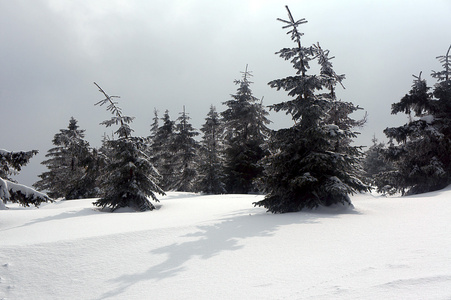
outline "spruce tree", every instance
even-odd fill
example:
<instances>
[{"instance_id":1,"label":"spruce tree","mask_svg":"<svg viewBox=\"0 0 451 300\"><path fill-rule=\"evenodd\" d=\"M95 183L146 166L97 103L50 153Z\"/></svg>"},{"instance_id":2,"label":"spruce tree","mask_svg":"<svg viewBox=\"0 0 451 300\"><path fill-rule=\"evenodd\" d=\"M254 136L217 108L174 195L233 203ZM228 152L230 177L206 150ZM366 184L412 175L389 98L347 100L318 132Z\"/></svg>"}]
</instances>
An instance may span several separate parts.
<instances>
[{"instance_id":1,"label":"spruce tree","mask_svg":"<svg viewBox=\"0 0 451 300\"><path fill-rule=\"evenodd\" d=\"M200 134L195 130L190 122L189 123L190 118L186 112L184 105L183 111L177 121L175 129L174 142L173 146L175 149L174 158L176 159L174 173L174 181L171 187L174 191L195 192L195 183L197 179L197 170L196 166L198 162L198 153L199 143L193 138Z\"/></svg>"},{"instance_id":2,"label":"spruce tree","mask_svg":"<svg viewBox=\"0 0 451 300\"><path fill-rule=\"evenodd\" d=\"M199 174L197 186L198 190L207 194L222 194L226 193L223 171L223 160L222 151L223 147L222 138L222 134L223 128L220 117L215 108L212 104L205 120L205 121L200 130L203 134L201 142L201 146L199 151L200 155L198 171Z\"/></svg>"},{"instance_id":3,"label":"spruce tree","mask_svg":"<svg viewBox=\"0 0 451 300\"><path fill-rule=\"evenodd\" d=\"M421 71L419 76L414 76L414 81L411 90L397 103L392 104L392 114L405 113L410 118L408 123L400 127L386 128L384 132L388 138L394 140L397 144L392 144L385 152L385 157L394 163L395 170L388 172L383 172L378 175L379 181L378 188L389 186L396 191L405 194L414 194L437 190L443 188L451 183L451 64L450 45L446 55L437 57L442 64L443 70L438 72L433 71L432 76L438 80L432 92L425 79L421 78Z\"/></svg>"},{"instance_id":4,"label":"spruce tree","mask_svg":"<svg viewBox=\"0 0 451 300\"><path fill-rule=\"evenodd\" d=\"M373 143L365 153L362 165L364 172L364 176L365 182L373 186L377 185L375 180L376 175L382 172L386 172L394 170L392 164L383 157L383 153L386 148L385 143L379 142L374 136L372 140ZM379 193L383 191L378 189Z\"/></svg>"},{"instance_id":5,"label":"spruce tree","mask_svg":"<svg viewBox=\"0 0 451 300\"><path fill-rule=\"evenodd\" d=\"M112 118L101 123L108 127L114 125L120 125L118 130L114 133L119 137L116 139L106 141L111 153L108 164L105 168L102 180L104 187L104 195L92 204L103 208L108 207L113 211L122 207L130 207L139 211L153 210L155 208L148 198L149 197L158 202L156 193L164 195L164 191L158 186L159 174L144 151L146 147L145 139L141 137L131 137L132 130L129 125L133 119L132 117L124 116L121 110L112 99L117 96L110 96L104 92L102 88L95 83L99 90L106 98L95 104L98 105L107 105L107 110L113 114Z\"/></svg>"},{"instance_id":6,"label":"spruce tree","mask_svg":"<svg viewBox=\"0 0 451 300\"><path fill-rule=\"evenodd\" d=\"M87 166L91 158L91 150L88 142L84 140L84 130L81 130L77 124L77 120L71 117L67 129L61 129L59 133L55 134L54 138L52 142L56 147L50 149L46 155L48 159L40 163L46 166L49 170L38 176L42 179L32 185L40 191L46 190L51 198L63 198L68 199L89 198L97 196L96 190L91 181L84 180L86 175Z\"/></svg>"},{"instance_id":7,"label":"spruce tree","mask_svg":"<svg viewBox=\"0 0 451 300\"><path fill-rule=\"evenodd\" d=\"M152 120L153 120L150 130L149 142L151 145L156 136L159 128L159 120L158 111L155 107L154 110L154 116Z\"/></svg>"},{"instance_id":8,"label":"spruce tree","mask_svg":"<svg viewBox=\"0 0 451 300\"><path fill-rule=\"evenodd\" d=\"M268 113L265 111L258 98L254 96L249 86L253 83L248 79L252 76L246 67L241 80L235 80L235 84L239 86L236 94L232 95L232 99L223 103L228 108L220 114L223 118L225 143L225 165L224 170L226 178L226 188L229 193L242 193L257 192L255 182L262 174L264 168L258 163L265 155L265 147L266 137L269 129L265 126L271 122L267 118Z\"/></svg>"},{"instance_id":9,"label":"spruce tree","mask_svg":"<svg viewBox=\"0 0 451 300\"><path fill-rule=\"evenodd\" d=\"M351 131L352 123L348 119L349 113L357 109L354 105L336 100L335 86L343 80L344 76L335 74L327 51L323 51L319 46L304 47L301 43L302 33L298 30L299 26L307 22L304 18L295 22L287 6L289 20L277 19L284 23L283 29L288 29L295 47L282 49L276 54L292 63L297 74L281 79L274 80L268 83L273 88L286 90L292 99L270 106L275 111L284 111L292 117L294 126L273 132L269 145L270 154L263 161L265 165L265 172L262 182L267 194L263 200L253 204L257 206L262 206L274 213L292 212L319 206L328 206L339 203L351 204L349 194L370 189L358 179L361 147L350 146L349 139L356 137L356 132ZM309 63L316 58L321 68L319 75L308 75ZM340 114L336 114L336 110L341 104Z\"/></svg>"},{"instance_id":10,"label":"spruce tree","mask_svg":"<svg viewBox=\"0 0 451 300\"><path fill-rule=\"evenodd\" d=\"M23 166L25 166L34 155L38 154L38 150L24 151L15 152L6 150L0 149L0 178L12 181L11 177L9 176L18 174L21 170Z\"/></svg>"},{"instance_id":11,"label":"spruce tree","mask_svg":"<svg viewBox=\"0 0 451 300\"><path fill-rule=\"evenodd\" d=\"M53 200L43 193L38 192L31 188L17 183L10 176L19 173L23 166L27 164L32 157L39 152L36 150L14 152L0 149L0 209L6 209L5 204L9 201L20 204L24 206L30 206L31 203L37 207L43 202L52 202Z\"/></svg>"},{"instance_id":12,"label":"spruce tree","mask_svg":"<svg viewBox=\"0 0 451 300\"><path fill-rule=\"evenodd\" d=\"M150 147L152 152L152 161L154 165L158 170L161 175L160 185L163 190L172 190L175 180L176 156L176 148L174 144L175 134L175 121L171 120L168 109L166 110L162 119L163 123L156 131Z\"/></svg>"}]
</instances>

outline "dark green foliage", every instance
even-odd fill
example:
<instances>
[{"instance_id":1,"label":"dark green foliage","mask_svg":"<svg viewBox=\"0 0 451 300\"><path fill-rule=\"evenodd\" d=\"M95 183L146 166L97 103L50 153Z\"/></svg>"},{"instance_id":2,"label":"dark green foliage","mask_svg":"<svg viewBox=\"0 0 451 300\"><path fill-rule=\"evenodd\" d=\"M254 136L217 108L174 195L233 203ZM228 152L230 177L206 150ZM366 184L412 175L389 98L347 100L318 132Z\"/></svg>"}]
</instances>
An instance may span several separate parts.
<instances>
[{"instance_id":1,"label":"dark green foliage","mask_svg":"<svg viewBox=\"0 0 451 300\"><path fill-rule=\"evenodd\" d=\"M154 115L153 122L150 129L150 135L148 138L148 139L150 143L151 144L155 138L157 134L159 127L159 122L158 111L155 107L154 110Z\"/></svg>"},{"instance_id":2,"label":"dark green foliage","mask_svg":"<svg viewBox=\"0 0 451 300\"><path fill-rule=\"evenodd\" d=\"M130 137L132 130L128 124L134 119L132 118L123 116L116 103L96 84L100 91L105 95L105 99L97 103L101 105L108 104L108 108L114 115L111 120L103 122L107 127L116 124L120 124L119 129L115 132L118 136L118 139L105 141L105 152L109 154L106 161L106 165L102 173L101 183L104 189L104 193L102 197L92 204L103 208L108 207L113 211L122 207L130 207L139 211L153 210L155 208L148 198L149 197L158 202L156 193L164 195L164 191L158 185L160 178L158 171L154 168L149 158L145 152L147 145L144 139L139 137Z\"/></svg>"},{"instance_id":3,"label":"dark green foliage","mask_svg":"<svg viewBox=\"0 0 451 300\"><path fill-rule=\"evenodd\" d=\"M433 72L432 76L438 80L432 92L425 80L421 78L421 74L416 76L411 90L399 102L392 105L392 115L402 112L409 115L409 122L403 126L384 129L386 136L397 142L397 146L393 144L384 151L384 157L394 163L395 170L390 172L382 172L376 176L378 189L388 189L392 192L400 192L404 194L414 194L437 190L443 188L451 183L451 108L450 51L451 45L446 55L438 57L443 67L443 71Z\"/></svg>"},{"instance_id":4,"label":"dark green foliage","mask_svg":"<svg viewBox=\"0 0 451 300\"><path fill-rule=\"evenodd\" d=\"M307 22L303 19L295 22L287 6L289 21L282 20L290 30L292 39L297 45L293 48L285 48L276 53L286 60L290 61L296 71L296 75L268 82L271 87L285 90L293 99L270 106L276 111L284 111L292 117L294 124L291 128L283 129L273 132L269 145L270 154L263 160L265 171L262 183L267 194L264 200L254 203L257 206L263 206L273 213L281 213L299 211L305 208L313 208L320 205L327 206L338 203L351 204L349 195L358 192L368 191L369 187L361 182L358 178L361 172L359 165L362 154L361 147L350 145L350 141L357 136L351 129L365 121L355 121L348 115L360 108L349 102L343 102L336 99L334 87L344 79L344 75L336 75L328 57L329 51L322 50L319 44L305 48L301 44L301 34L296 27ZM321 67L320 75L308 75L309 63L316 58Z\"/></svg>"},{"instance_id":5,"label":"dark green foliage","mask_svg":"<svg viewBox=\"0 0 451 300\"><path fill-rule=\"evenodd\" d=\"M250 88L251 81L248 80L251 74L247 69L243 73L243 79L234 81L239 87L236 94L231 96L233 99L222 103L228 107L222 114L225 131L225 165L224 170L226 178L226 188L228 193L248 193L257 191L254 181L262 175L263 168L259 162L265 155L265 147L266 137L269 131L266 126L270 121L266 118L267 114L258 98L254 97Z\"/></svg>"},{"instance_id":6,"label":"dark green foliage","mask_svg":"<svg viewBox=\"0 0 451 300\"><path fill-rule=\"evenodd\" d=\"M16 174L21 171L21 168L28 163L31 158L39 152L37 150L13 152L0 149L0 178L11 180L9 176Z\"/></svg>"},{"instance_id":7,"label":"dark green foliage","mask_svg":"<svg viewBox=\"0 0 451 300\"><path fill-rule=\"evenodd\" d=\"M148 199L149 196L155 201L159 201L156 196L156 193L164 195L163 191L157 184L159 177L158 173L151 163L148 157L142 150L147 146L142 138L132 137L125 138L123 137L116 140L106 141L111 149L113 154L104 170L102 185L104 185L104 193L102 197L93 204L103 208L108 207L113 211L122 207L130 207L139 211L153 210L155 207Z\"/></svg>"},{"instance_id":8,"label":"dark green foliage","mask_svg":"<svg viewBox=\"0 0 451 300\"><path fill-rule=\"evenodd\" d=\"M364 177L366 182L371 185L375 185L375 176L382 172L386 172L393 171L393 167L391 163L385 159L384 160L383 153L386 148L384 143L380 142L378 143L377 139L374 136L373 140L373 145L369 147L369 148L365 153L365 157L363 160L362 164L364 172Z\"/></svg>"},{"instance_id":9,"label":"dark green foliage","mask_svg":"<svg viewBox=\"0 0 451 300\"><path fill-rule=\"evenodd\" d=\"M0 149L0 209L7 208L3 205L9 201L25 206L35 205L37 207L43 202L52 202L53 200L43 193L38 192L26 186L14 182L9 176L16 174L20 171L22 167L28 163L32 156L38 154L37 150L13 152Z\"/></svg>"},{"instance_id":10,"label":"dark green foliage","mask_svg":"<svg viewBox=\"0 0 451 300\"><path fill-rule=\"evenodd\" d=\"M198 179L197 188L200 191L209 194L222 194L226 193L223 171L223 158L221 153L223 148L222 139L223 127L219 115L216 111L215 107L211 106L205 122L200 130L203 134L199 154L200 158L198 171L199 175Z\"/></svg>"},{"instance_id":11,"label":"dark green foliage","mask_svg":"<svg viewBox=\"0 0 451 300\"><path fill-rule=\"evenodd\" d=\"M152 153L151 160L154 165L162 176L159 184L162 189L167 191L172 189L175 180L174 173L175 175L176 161L177 157L175 156L176 150L174 139L175 139L175 122L170 119L168 110L166 110L162 119L163 123L155 132L153 136L150 148Z\"/></svg>"},{"instance_id":12,"label":"dark green foliage","mask_svg":"<svg viewBox=\"0 0 451 300\"><path fill-rule=\"evenodd\" d=\"M174 137L174 145L175 151L174 156L176 160L174 172L174 181L171 187L171 189L178 191L191 192L195 192L195 183L197 179L197 171L196 167L197 163L199 143L193 138L199 134L192 126L189 122L189 117L185 110L185 106L181 115L177 120L176 129Z\"/></svg>"},{"instance_id":13,"label":"dark green foliage","mask_svg":"<svg viewBox=\"0 0 451 300\"><path fill-rule=\"evenodd\" d=\"M77 124L77 120L72 117L69 122L68 129L62 129L54 136L53 143L56 147L50 149L46 155L48 159L40 163L46 166L49 170L39 175L41 179L32 186L42 191L47 190L50 197L57 198L74 199L96 197L98 194L91 181L86 180L88 165L92 159L93 151L89 147L89 143L84 140L84 130L80 130Z\"/></svg>"},{"instance_id":14,"label":"dark green foliage","mask_svg":"<svg viewBox=\"0 0 451 300\"><path fill-rule=\"evenodd\" d=\"M43 193L41 193L30 188L29 187L6 180L0 178L0 198L5 204L9 201L28 207L31 205L38 207L42 202L53 202L53 200ZM4 204L0 204L0 208L2 208Z\"/></svg>"},{"instance_id":15,"label":"dark green foliage","mask_svg":"<svg viewBox=\"0 0 451 300\"><path fill-rule=\"evenodd\" d=\"M258 191L255 182L262 174L263 170L263 166L260 164L260 160L264 157L265 151L261 148L261 144L255 141L248 141L242 144L237 142L231 147L227 148L225 152L227 158L225 167L226 183L228 193L241 194L245 194Z\"/></svg>"}]
</instances>

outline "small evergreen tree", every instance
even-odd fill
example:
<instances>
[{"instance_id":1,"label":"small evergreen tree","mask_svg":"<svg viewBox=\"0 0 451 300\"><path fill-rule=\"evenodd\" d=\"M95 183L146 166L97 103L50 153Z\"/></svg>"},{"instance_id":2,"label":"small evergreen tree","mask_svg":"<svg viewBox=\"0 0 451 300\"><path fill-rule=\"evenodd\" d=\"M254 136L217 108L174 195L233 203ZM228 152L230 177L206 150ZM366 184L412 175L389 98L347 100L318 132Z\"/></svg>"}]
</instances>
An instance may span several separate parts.
<instances>
[{"instance_id":1,"label":"small evergreen tree","mask_svg":"<svg viewBox=\"0 0 451 300\"><path fill-rule=\"evenodd\" d=\"M392 164L384 158L382 153L386 147L384 143L377 140L374 136L372 140L373 143L365 153L365 156L363 160L362 165L364 173L365 182L371 185L376 185L375 180L376 175L382 172L386 172L394 170Z\"/></svg>"},{"instance_id":2,"label":"small evergreen tree","mask_svg":"<svg viewBox=\"0 0 451 300\"><path fill-rule=\"evenodd\" d=\"M26 165L32 157L39 152L36 150L14 152L0 149L0 209L6 209L5 204L9 201L20 204L24 206L29 206L32 204L38 206L43 202L54 201L46 195L26 186L17 183L9 177L12 175L18 174L22 167Z\"/></svg>"},{"instance_id":3,"label":"small evergreen tree","mask_svg":"<svg viewBox=\"0 0 451 300\"><path fill-rule=\"evenodd\" d=\"M327 206L338 203L351 204L349 194L370 189L358 179L361 147L352 147L348 141L357 135L351 131L352 124L346 119L351 111L357 109L352 104L344 105L345 109L340 109L340 114L334 114L339 107L334 90L335 85L341 82L344 76L334 74L328 53L317 47L305 47L301 45L301 36L304 34L298 31L298 26L307 22L304 18L295 22L287 6L289 21L278 19L286 24L283 28L289 28L292 40L297 45L293 48L284 48L276 53L286 60L290 60L296 71L296 75L271 81L269 85L277 90L284 89L293 99L270 106L276 111L284 111L292 117L295 124L291 127L273 132L269 145L270 155L263 160L265 164L265 175L262 180L267 195L263 200L253 204L257 206L263 206L273 213L280 213L298 211L304 208L313 208L320 205ZM312 59L318 59L321 69L319 76L307 74L309 64Z\"/></svg>"},{"instance_id":4,"label":"small evergreen tree","mask_svg":"<svg viewBox=\"0 0 451 300\"><path fill-rule=\"evenodd\" d=\"M433 92L421 75L415 77L411 90L399 102L392 105L392 114L403 112L409 116L409 122L403 126L384 129L386 136L396 141L397 145L392 144L385 152L385 157L394 163L395 170L388 172L383 172L378 175L379 180L378 189L388 185L395 191L405 194L414 194L437 190L443 188L451 183L451 75L451 45L445 55L437 57L443 65L443 71L433 72L432 76L437 79Z\"/></svg>"},{"instance_id":5,"label":"small evergreen tree","mask_svg":"<svg viewBox=\"0 0 451 300\"><path fill-rule=\"evenodd\" d=\"M270 123L266 117L268 114L259 101L252 93L250 86L252 82L248 79L252 76L246 65L242 80L235 80L235 84L239 85L236 95L231 95L232 99L223 103L229 108L221 113L223 120L225 132L225 165L224 170L226 178L226 188L229 193L247 193L256 191L255 180L262 175L263 169L259 162L265 155L265 148L266 136L269 131L266 125Z\"/></svg>"},{"instance_id":6,"label":"small evergreen tree","mask_svg":"<svg viewBox=\"0 0 451 300\"><path fill-rule=\"evenodd\" d=\"M53 143L56 147L50 149L46 155L48 159L40 163L46 166L49 170L38 176L42 179L32 185L40 191L47 190L49 195L53 198L58 198L63 197L67 199L72 199L96 197L97 195L95 188L91 182L84 180L86 175L87 165L91 158L92 153L88 142L84 140L84 130L80 130L76 120L72 116L67 129L62 129L54 136Z\"/></svg>"},{"instance_id":7,"label":"small evergreen tree","mask_svg":"<svg viewBox=\"0 0 451 300\"><path fill-rule=\"evenodd\" d=\"M158 111L155 107L154 110L154 115L153 122L151 126L149 140L152 144L152 142L155 138L157 134L159 127L159 120Z\"/></svg>"},{"instance_id":8,"label":"small evergreen tree","mask_svg":"<svg viewBox=\"0 0 451 300\"><path fill-rule=\"evenodd\" d=\"M156 137L159 127L159 120L158 111L155 107L154 109L154 116L152 119L152 123L150 129L150 134L147 138L148 146L148 154L152 159L153 162L154 160L154 154L152 150L152 145Z\"/></svg>"},{"instance_id":9,"label":"small evergreen tree","mask_svg":"<svg viewBox=\"0 0 451 300\"><path fill-rule=\"evenodd\" d=\"M102 180L105 192L103 196L93 204L101 208L110 207L112 212L121 207L130 207L140 211L152 210L155 208L148 198L149 197L158 202L156 193L164 195L164 191L157 184L160 176L151 163L149 158L144 151L146 144L144 138L131 136L132 130L128 124L132 122L133 118L123 115L121 110L112 99L114 96L109 96L95 83L99 90L106 98L95 105L107 105L107 110L113 114L112 118L101 123L108 127L114 125L120 125L116 132L118 139L107 141L108 146L112 154L110 160L105 168L105 173Z\"/></svg>"},{"instance_id":10,"label":"small evergreen tree","mask_svg":"<svg viewBox=\"0 0 451 300\"><path fill-rule=\"evenodd\" d=\"M222 132L223 128L221 122L219 114L216 112L216 108L212 105L203 125L200 130L203 134L201 142L201 146L199 152L200 157L198 171L199 174L197 186L199 191L209 194L222 194L226 193L223 171L223 158L221 154L223 146L222 143Z\"/></svg>"},{"instance_id":11,"label":"small evergreen tree","mask_svg":"<svg viewBox=\"0 0 451 300\"><path fill-rule=\"evenodd\" d=\"M193 138L199 134L192 126L189 122L190 119L188 115L185 111L185 107L184 105L182 114L177 120L176 129L174 137L174 147L176 151L174 157L176 160L176 165L174 177L174 182L171 189L178 191L193 192L195 191L195 183L197 179L197 170L196 165L198 162L198 153L199 143Z\"/></svg>"}]
</instances>

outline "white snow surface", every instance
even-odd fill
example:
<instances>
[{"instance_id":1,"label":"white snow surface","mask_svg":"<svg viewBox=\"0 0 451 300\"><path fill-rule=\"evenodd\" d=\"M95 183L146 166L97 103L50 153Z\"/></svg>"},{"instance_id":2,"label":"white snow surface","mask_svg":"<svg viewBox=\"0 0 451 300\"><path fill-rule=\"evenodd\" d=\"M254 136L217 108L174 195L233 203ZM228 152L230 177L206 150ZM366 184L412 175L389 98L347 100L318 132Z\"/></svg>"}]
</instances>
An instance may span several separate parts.
<instances>
[{"instance_id":1,"label":"white snow surface","mask_svg":"<svg viewBox=\"0 0 451 300\"><path fill-rule=\"evenodd\" d=\"M451 299L451 186L441 191L409 197L384 197L368 194L352 196L353 209L336 207L305 212L278 214L267 213L264 208L253 207L252 202L260 200L264 196L246 195L227 195L213 196L182 193L168 193L153 211L141 213L123 209L115 213L101 212L92 205L93 199L62 201L44 204L39 208L25 208L9 203L9 209L0 211L0 299Z\"/></svg>"}]
</instances>

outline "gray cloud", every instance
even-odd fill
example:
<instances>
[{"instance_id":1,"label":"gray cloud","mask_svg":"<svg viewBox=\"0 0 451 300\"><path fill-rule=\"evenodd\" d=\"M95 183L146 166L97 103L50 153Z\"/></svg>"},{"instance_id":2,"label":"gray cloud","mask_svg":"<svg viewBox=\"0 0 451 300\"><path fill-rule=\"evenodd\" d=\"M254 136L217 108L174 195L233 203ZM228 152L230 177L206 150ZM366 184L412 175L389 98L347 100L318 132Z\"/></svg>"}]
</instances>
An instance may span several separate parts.
<instances>
[{"instance_id":1,"label":"gray cloud","mask_svg":"<svg viewBox=\"0 0 451 300\"><path fill-rule=\"evenodd\" d=\"M287 99L286 93L269 89L267 81L293 74L290 64L273 54L283 47L291 47L292 43L275 18L286 18L285 6L277 0L221 1L182 0L146 1L112 1L17 0L12 1L0 1L0 120L2 143L0 147L11 150L39 149L40 153L22 172L20 180L31 185L44 169L40 165L55 133L67 126L71 115L77 119L81 128L86 129L86 139L94 146L98 146L106 129L98 124L109 116L105 109L93 105L103 97L92 83L97 81L109 94L121 96L120 104L125 114L136 117L133 126L137 135L147 135L155 106L162 114L167 108L174 120L185 104L195 127L200 127L211 104L222 110L221 103L237 90L232 80L237 79L247 63L254 75L252 89L256 97L263 97L267 105ZM338 92L341 99L361 105L369 114L369 120L357 143L369 145L373 133L383 140L383 128L405 123L405 116L390 116L390 105L400 99L410 88L412 80L411 74L429 74L431 69L439 69L435 56L444 54L451 41L449 16L451 12L451 4L448 0L424 1L415 0L385 1L291 1L286 1L296 19L305 18L309 21L302 28L305 45L319 42L335 56L334 65L337 72L346 74L345 89ZM274 128L290 126L291 122L283 113L271 114Z\"/></svg>"}]
</instances>

